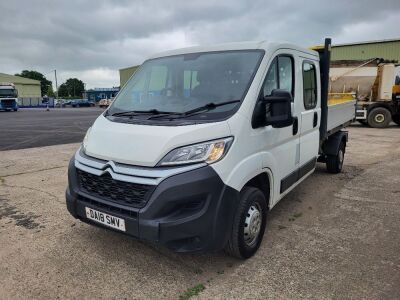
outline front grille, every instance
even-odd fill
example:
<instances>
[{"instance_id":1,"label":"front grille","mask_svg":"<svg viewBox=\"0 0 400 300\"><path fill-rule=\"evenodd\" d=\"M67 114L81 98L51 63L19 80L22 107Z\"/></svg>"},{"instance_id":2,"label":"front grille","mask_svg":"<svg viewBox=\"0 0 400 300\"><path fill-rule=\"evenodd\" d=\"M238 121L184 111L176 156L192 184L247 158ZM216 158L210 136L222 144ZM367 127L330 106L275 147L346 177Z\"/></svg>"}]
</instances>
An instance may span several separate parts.
<instances>
[{"instance_id":1,"label":"front grille","mask_svg":"<svg viewBox=\"0 0 400 300\"><path fill-rule=\"evenodd\" d=\"M90 195L99 197L101 199L111 201L123 205L139 208L145 206L153 189L153 186L120 181L113 179L110 174L106 173L101 176L97 176L77 169L80 187L82 191Z\"/></svg>"},{"instance_id":2,"label":"front grille","mask_svg":"<svg viewBox=\"0 0 400 300\"><path fill-rule=\"evenodd\" d=\"M2 107L5 108L13 108L15 103L15 100L1 100Z\"/></svg>"}]
</instances>

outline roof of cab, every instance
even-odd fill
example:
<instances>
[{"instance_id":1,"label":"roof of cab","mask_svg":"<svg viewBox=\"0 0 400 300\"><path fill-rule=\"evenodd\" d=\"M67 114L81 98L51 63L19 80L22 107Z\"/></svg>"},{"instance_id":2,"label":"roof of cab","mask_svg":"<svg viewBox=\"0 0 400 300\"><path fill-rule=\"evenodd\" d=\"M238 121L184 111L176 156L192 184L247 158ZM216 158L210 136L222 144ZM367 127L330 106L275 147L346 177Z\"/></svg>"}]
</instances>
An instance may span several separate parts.
<instances>
[{"instance_id":1,"label":"roof of cab","mask_svg":"<svg viewBox=\"0 0 400 300\"><path fill-rule=\"evenodd\" d=\"M149 59L177 55L192 53L207 52L223 51L238 50L255 50L259 49L264 50L267 52L273 52L279 49L291 49L295 50L314 56L318 57L318 52L305 48L301 47L297 45L285 42L279 42L257 41L253 41L251 42L240 42L219 44L203 46L199 46L189 47L171 50L166 51L157 53L150 56Z\"/></svg>"}]
</instances>

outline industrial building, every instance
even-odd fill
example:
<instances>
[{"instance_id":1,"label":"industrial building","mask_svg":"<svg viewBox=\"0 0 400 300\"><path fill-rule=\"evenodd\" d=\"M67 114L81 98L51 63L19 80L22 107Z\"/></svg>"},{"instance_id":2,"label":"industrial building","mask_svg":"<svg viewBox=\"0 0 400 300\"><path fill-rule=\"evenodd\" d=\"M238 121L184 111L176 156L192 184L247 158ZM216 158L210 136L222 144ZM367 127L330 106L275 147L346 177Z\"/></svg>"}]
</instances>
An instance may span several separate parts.
<instances>
[{"instance_id":1,"label":"industrial building","mask_svg":"<svg viewBox=\"0 0 400 300\"><path fill-rule=\"evenodd\" d=\"M14 84L18 91L18 96L20 105L29 106L33 106L38 105L41 101L41 86L40 81L26 78L18 76L11 75L3 73L0 73L0 82L6 82Z\"/></svg>"},{"instance_id":2,"label":"industrial building","mask_svg":"<svg viewBox=\"0 0 400 300\"><path fill-rule=\"evenodd\" d=\"M351 60L360 61L367 60L375 58L381 58L385 60L391 60L395 61L400 62L400 38L398 39L391 39L371 41L332 45L331 60L335 61L344 60ZM120 76L120 86L122 87L128 80L136 70L140 66L131 66L133 67L124 68L119 70Z\"/></svg>"},{"instance_id":3,"label":"industrial building","mask_svg":"<svg viewBox=\"0 0 400 300\"><path fill-rule=\"evenodd\" d=\"M132 75L137 69L140 66L131 66L133 67L124 68L119 70L120 78L120 87L122 88L123 86L129 79Z\"/></svg>"},{"instance_id":4,"label":"industrial building","mask_svg":"<svg viewBox=\"0 0 400 300\"><path fill-rule=\"evenodd\" d=\"M389 39L385 40L381 40L361 42L344 44L337 44L332 46L331 59L335 61L340 60L367 60L375 58L381 58L385 60L392 60L400 62L400 39Z\"/></svg>"},{"instance_id":5,"label":"industrial building","mask_svg":"<svg viewBox=\"0 0 400 300\"><path fill-rule=\"evenodd\" d=\"M97 102L101 100L102 99L111 99L115 97L119 90L119 88L118 87L115 87L111 88L96 88L88 90L84 93L86 93L86 97L89 101L93 101Z\"/></svg>"}]
</instances>

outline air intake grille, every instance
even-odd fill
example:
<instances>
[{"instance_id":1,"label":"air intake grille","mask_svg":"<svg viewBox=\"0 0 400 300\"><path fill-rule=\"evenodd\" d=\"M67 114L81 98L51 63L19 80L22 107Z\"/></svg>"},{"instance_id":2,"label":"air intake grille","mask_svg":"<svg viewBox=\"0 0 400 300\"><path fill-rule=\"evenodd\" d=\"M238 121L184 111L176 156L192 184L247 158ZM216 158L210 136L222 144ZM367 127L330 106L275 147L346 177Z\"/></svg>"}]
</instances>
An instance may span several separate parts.
<instances>
[{"instance_id":1,"label":"air intake grille","mask_svg":"<svg viewBox=\"0 0 400 300\"><path fill-rule=\"evenodd\" d=\"M113 179L110 174L106 173L101 176L97 176L77 169L80 186L82 191L86 192L87 194L99 197L101 199L111 201L123 205L139 208L145 206L153 189L153 186L126 182Z\"/></svg>"}]
</instances>

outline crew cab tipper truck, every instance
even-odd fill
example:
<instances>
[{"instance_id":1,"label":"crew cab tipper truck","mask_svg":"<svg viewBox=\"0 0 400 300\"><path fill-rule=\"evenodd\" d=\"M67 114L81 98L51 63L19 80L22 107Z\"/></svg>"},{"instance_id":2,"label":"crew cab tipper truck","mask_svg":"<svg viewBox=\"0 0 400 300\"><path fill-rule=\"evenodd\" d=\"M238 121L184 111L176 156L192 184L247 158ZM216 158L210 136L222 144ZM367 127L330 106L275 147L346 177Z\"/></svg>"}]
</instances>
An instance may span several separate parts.
<instances>
[{"instance_id":1,"label":"crew cab tipper truck","mask_svg":"<svg viewBox=\"0 0 400 300\"><path fill-rule=\"evenodd\" d=\"M253 42L189 48L171 51L154 56L145 62L124 86L110 107L98 118L87 132L81 147L70 161L68 175L69 183L66 193L67 208L74 217L88 223L121 232L140 239L160 244L179 252L225 250L236 257L248 258L256 252L263 238L268 210L314 171L317 161L325 162L330 173L339 173L342 169L348 134L342 129L355 118L355 100L328 106L328 90L330 43L328 38L320 53L285 43Z\"/></svg>"},{"instance_id":2,"label":"crew cab tipper truck","mask_svg":"<svg viewBox=\"0 0 400 300\"><path fill-rule=\"evenodd\" d=\"M4 82L0 82L0 110L11 111L11 110L16 111L18 110L18 92L14 84L12 83Z\"/></svg>"}]
</instances>

